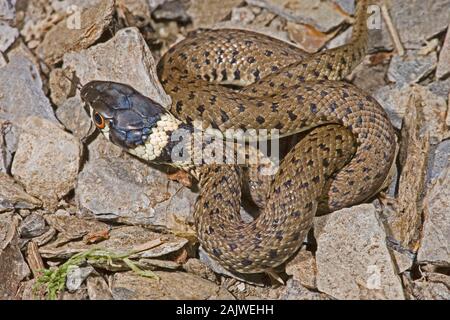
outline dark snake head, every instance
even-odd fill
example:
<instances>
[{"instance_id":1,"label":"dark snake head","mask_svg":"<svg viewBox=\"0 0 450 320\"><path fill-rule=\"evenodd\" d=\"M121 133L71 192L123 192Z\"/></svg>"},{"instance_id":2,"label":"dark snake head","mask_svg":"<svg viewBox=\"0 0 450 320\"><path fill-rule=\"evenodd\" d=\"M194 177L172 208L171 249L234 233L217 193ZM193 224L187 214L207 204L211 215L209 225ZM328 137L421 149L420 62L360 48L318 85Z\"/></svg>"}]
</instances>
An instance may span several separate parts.
<instances>
[{"instance_id":1,"label":"dark snake head","mask_svg":"<svg viewBox=\"0 0 450 320\"><path fill-rule=\"evenodd\" d=\"M139 145L143 145L162 116L168 112L161 105L149 98L144 96L128 85L107 81L92 81L83 86L81 90L81 98L90 108L91 118L94 123L111 142L126 149L134 148Z\"/></svg>"}]
</instances>

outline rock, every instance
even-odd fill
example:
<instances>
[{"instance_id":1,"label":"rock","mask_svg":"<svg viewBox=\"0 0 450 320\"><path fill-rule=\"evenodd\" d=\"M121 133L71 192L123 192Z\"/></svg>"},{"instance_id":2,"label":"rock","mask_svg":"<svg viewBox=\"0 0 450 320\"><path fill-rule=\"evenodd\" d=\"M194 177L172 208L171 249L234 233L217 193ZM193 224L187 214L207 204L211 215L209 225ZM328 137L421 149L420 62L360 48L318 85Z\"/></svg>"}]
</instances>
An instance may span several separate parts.
<instances>
[{"instance_id":1,"label":"rock","mask_svg":"<svg viewBox=\"0 0 450 320\"><path fill-rule=\"evenodd\" d=\"M51 209L56 207L59 200L75 187L80 162L81 146L77 139L63 130L57 125L45 119L34 117L30 117L23 123L22 128L24 131L20 136L17 151L13 162L11 171L15 179L25 186L26 192L40 199L47 208Z\"/></svg>"},{"instance_id":2,"label":"rock","mask_svg":"<svg viewBox=\"0 0 450 320\"><path fill-rule=\"evenodd\" d=\"M413 286L413 294L416 299L421 300L450 300L450 276L436 273L426 273L422 279L414 281Z\"/></svg>"},{"instance_id":3,"label":"rock","mask_svg":"<svg viewBox=\"0 0 450 320\"><path fill-rule=\"evenodd\" d=\"M438 66L437 64L436 76L439 80L445 77L450 74L450 31L447 31L447 34L445 39L444 44L440 52L439 61Z\"/></svg>"},{"instance_id":4,"label":"rock","mask_svg":"<svg viewBox=\"0 0 450 320\"><path fill-rule=\"evenodd\" d=\"M80 300L86 300L88 299L88 295L87 288L84 286L81 287L81 288L76 291L72 293L72 292L65 291L60 294L60 299L63 300L67 300L71 301L75 300L79 301Z\"/></svg>"},{"instance_id":5,"label":"rock","mask_svg":"<svg viewBox=\"0 0 450 320\"><path fill-rule=\"evenodd\" d=\"M336 3L344 10L348 13L350 14L354 12L355 8L355 0L334 0L335 4Z\"/></svg>"},{"instance_id":6,"label":"rock","mask_svg":"<svg viewBox=\"0 0 450 320\"><path fill-rule=\"evenodd\" d=\"M92 7L97 6L104 0L50 0L51 6L55 11L60 12L67 12L67 11L71 12L70 7L74 6L78 9L86 9Z\"/></svg>"},{"instance_id":7,"label":"rock","mask_svg":"<svg viewBox=\"0 0 450 320\"><path fill-rule=\"evenodd\" d=\"M448 79L440 81L436 81L428 85L427 88L434 94L445 99L448 99L448 95L450 91L450 78L448 78Z\"/></svg>"},{"instance_id":8,"label":"rock","mask_svg":"<svg viewBox=\"0 0 450 320\"><path fill-rule=\"evenodd\" d=\"M310 289L317 289L316 278L317 268L315 259L312 253L304 248L302 248L296 256L292 260L287 263L286 268L286 273L292 276L292 279L299 282L303 286Z\"/></svg>"},{"instance_id":9,"label":"rock","mask_svg":"<svg viewBox=\"0 0 450 320\"><path fill-rule=\"evenodd\" d=\"M410 269L414 263L414 259L413 255L403 253L393 250L393 254L397 265L398 273L400 274Z\"/></svg>"},{"instance_id":10,"label":"rock","mask_svg":"<svg viewBox=\"0 0 450 320\"><path fill-rule=\"evenodd\" d=\"M66 74L62 68L55 68L50 71L49 80L50 96L51 100L55 105L59 107L67 100L70 95L72 96L75 94L73 93L76 84L68 80L72 80L70 73Z\"/></svg>"},{"instance_id":11,"label":"rock","mask_svg":"<svg viewBox=\"0 0 450 320\"><path fill-rule=\"evenodd\" d=\"M59 23L46 33L43 41L37 48L37 52L40 58L44 60L47 64L52 65L60 61L65 53L71 51L78 51L88 47L98 40L105 30L110 24L113 18L114 4L114 0L104 0L97 6L91 7L81 13L78 20L76 12Z\"/></svg>"},{"instance_id":12,"label":"rock","mask_svg":"<svg viewBox=\"0 0 450 320\"><path fill-rule=\"evenodd\" d=\"M95 214L99 218L139 224L150 224L185 230L186 226L182 225L190 221L194 210L196 195L188 189L183 188L174 182L168 182L165 174L127 155L124 159L113 158L109 159L98 159L88 162L80 174L76 191L76 195L81 206Z\"/></svg>"},{"instance_id":13,"label":"rock","mask_svg":"<svg viewBox=\"0 0 450 320\"><path fill-rule=\"evenodd\" d=\"M250 5L257 6L268 10L292 22L302 24L310 25L321 32L327 33L341 24L348 18L343 11L338 10L332 3L320 1L321 0L270 0L245 0Z\"/></svg>"},{"instance_id":14,"label":"rock","mask_svg":"<svg viewBox=\"0 0 450 320\"><path fill-rule=\"evenodd\" d=\"M86 284L89 297L90 300L112 300L113 298L107 283L106 282L100 275L96 274L91 274L87 279Z\"/></svg>"},{"instance_id":15,"label":"rock","mask_svg":"<svg viewBox=\"0 0 450 320\"><path fill-rule=\"evenodd\" d=\"M15 19L16 13L15 7L16 5L16 0L3 0L5 1L0 1L0 20L5 20L3 21L11 20Z\"/></svg>"},{"instance_id":16,"label":"rock","mask_svg":"<svg viewBox=\"0 0 450 320\"><path fill-rule=\"evenodd\" d=\"M32 213L32 214L26 217L22 222L20 226L20 236L23 238L32 238L37 237L43 234L49 230L48 226L46 226L46 223L44 218L41 214Z\"/></svg>"},{"instance_id":17,"label":"rock","mask_svg":"<svg viewBox=\"0 0 450 320\"><path fill-rule=\"evenodd\" d=\"M437 266L450 267L450 216L448 212L450 195L450 168L447 168L436 180L434 184L428 191L424 201L424 214L425 220L423 228L423 235L417 259L418 263L429 263Z\"/></svg>"},{"instance_id":18,"label":"rock","mask_svg":"<svg viewBox=\"0 0 450 320\"><path fill-rule=\"evenodd\" d=\"M289 38L297 44L303 50L309 53L314 53L320 50L330 39L334 37L335 33L323 33L307 25L298 24L290 22L287 22L286 28L289 34Z\"/></svg>"},{"instance_id":19,"label":"rock","mask_svg":"<svg viewBox=\"0 0 450 320\"><path fill-rule=\"evenodd\" d=\"M49 225L59 232L59 237L62 241L66 242L72 240L84 238L86 240L90 235L95 234L101 232L109 232L110 226L102 222L91 219L85 219L73 216L58 215L54 214L55 215L48 215L45 217Z\"/></svg>"},{"instance_id":20,"label":"rock","mask_svg":"<svg viewBox=\"0 0 450 320\"><path fill-rule=\"evenodd\" d=\"M402 57L397 55L392 58L387 74L389 81L396 83L402 86L406 84L416 83L427 76L436 69L437 61L437 54L433 52L425 56L420 55L417 51L408 51L406 56Z\"/></svg>"},{"instance_id":21,"label":"rock","mask_svg":"<svg viewBox=\"0 0 450 320\"><path fill-rule=\"evenodd\" d=\"M15 41L19 35L19 33L17 29L10 26L7 23L0 21L0 52L6 52L6 51Z\"/></svg>"},{"instance_id":22,"label":"rock","mask_svg":"<svg viewBox=\"0 0 450 320\"><path fill-rule=\"evenodd\" d=\"M326 295L327 294L311 291L306 288L298 281L293 279L289 279L286 284L286 285L282 290L278 299L283 300L331 300L331 298Z\"/></svg>"},{"instance_id":23,"label":"rock","mask_svg":"<svg viewBox=\"0 0 450 320\"><path fill-rule=\"evenodd\" d=\"M0 91L2 94L0 101L0 119L8 120L14 123L22 123L26 117L33 116L37 116L52 121L56 123L57 121L54 115L53 110L48 99L45 95L42 89L42 81L38 70L32 61L28 57L23 54L18 53L9 55L9 63L4 67L0 69Z\"/></svg>"},{"instance_id":24,"label":"rock","mask_svg":"<svg viewBox=\"0 0 450 320\"><path fill-rule=\"evenodd\" d=\"M141 269L148 270L164 270L169 271L178 270L182 267L179 263L172 261L167 260L151 259L144 258L139 260L137 264Z\"/></svg>"},{"instance_id":25,"label":"rock","mask_svg":"<svg viewBox=\"0 0 450 320\"><path fill-rule=\"evenodd\" d=\"M152 10L152 14L156 19L160 19L175 20L182 22L187 22L191 19L187 11L187 7L186 2L180 1L166 1L160 4L155 10Z\"/></svg>"},{"instance_id":26,"label":"rock","mask_svg":"<svg viewBox=\"0 0 450 320\"><path fill-rule=\"evenodd\" d=\"M33 209L40 206L41 202L37 199L27 194L11 177L4 173L0 173L0 212L2 212L17 209Z\"/></svg>"},{"instance_id":27,"label":"rock","mask_svg":"<svg viewBox=\"0 0 450 320\"><path fill-rule=\"evenodd\" d=\"M396 86L386 86L379 89L373 94L374 98L381 104L388 114L391 121L395 128L400 130L405 113L410 107L410 98L413 94L417 99L421 101L421 105L418 111L421 115L423 126L420 131L422 136L426 133L430 135L430 140L431 144L437 144L446 136L447 132L446 125L447 103L445 99L432 93L428 88L418 85L400 87Z\"/></svg>"},{"instance_id":28,"label":"rock","mask_svg":"<svg viewBox=\"0 0 450 320\"><path fill-rule=\"evenodd\" d=\"M118 31L112 40L91 47L78 53L67 53L64 57L64 69L68 68L75 71L77 76L83 85L92 80L102 80L113 81L127 84L133 87L142 94L149 97L164 106L169 106L171 102L170 97L167 96L159 82L155 69L156 65L149 49L138 29L134 28L126 28Z\"/></svg>"},{"instance_id":29,"label":"rock","mask_svg":"<svg viewBox=\"0 0 450 320\"><path fill-rule=\"evenodd\" d=\"M79 96L75 96L66 100L56 111L56 116L58 119L65 127L68 130L76 137L81 140L85 139L88 135L92 133L95 129L92 121L90 117L86 111L83 106L84 104Z\"/></svg>"},{"instance_id":30,"label":"rock","mask_svg":"<svg viewBox=\"0 0 450 320\"><path fill-rule=\"evenodd\" d=\"M190 258L183 266L183 267L185 271L193 274L207 280L215 282L217 278L215 274L208 266L201 262L201 260L194 258Z\"/></svg>"},{"instance_id":31,"label":"rock","mask_svg":"<svg viewBox=\"0 0 450 320\"><path fill-rule=\"evenodd\" d=\"M159 280L151 279L142 277L130 272L124 273L118 273L114 274L112 284L112 293L115 300L158 300L163 299L199 300L234 299L234 297L226 290L211 282L188 273L176 272L165 272L159 271L154 273L159 277Z\"/></svg>"},{"instance_id":32,"label":"rock","mask_svg":"<svg viewBox=\"0 0 450 320\"><path fill-rule=\"evenodd\" d=\"M364 204L348 209L344 209L316 219L323 227L315 228L314 232L317 242L316 260L317 264L317 285L319 290L338 299L405 299L400 279L397 275L385 241L387 235L378 219L374 206L370 204Z\"/></svg>"},{"instance_id":33,"label":"rock","mask_svg":"<svg viewBox=\"0 0 450 320\"><path fill-rule=\"evenodd\" d=\"M0 119L0 173L9 173L14 153L16 152L19 132L20 130L9 121L4 121Z\"/></svg>"},{"instance_id":34,"label":"rock","mask_svg":"<svg viewBox=\"0 0 450 320\"><path fill-rule=\"evenodd\" d=\"M66 283L66 288L72 293L78 290L81 286L81 285L94 270L94 268L90 266L84 267L72 266L69 270L67 274Z\"/></svg>"},{"instance_id":35,"label":"rock","mask_svg":"<svg viewBox=\"0 0 450 320\"><path fill-rule=\"evenodd\" d=\"M440 176L447 167L449 167L450 159L450 140L446 140L438 144L436 148L429 155L427 175L427 184L432 182Z\"/></svg>"},{"instance_id":36,"label":"rock","mask_svg":"<svg viewBox=\"0 0 450 320\"><path fill-rule=\"evenodd\" d=\"M17 233L18 219L12 214L4 214L0 216L0 296L2 300L11 300L15 298L18 289L21 281L25 279L30 273L30 271L23 257L18 244L18 237Z\"/></svg>"},{"instance_id":37,"label":"rock","mask_svg":"<svg viewBox=\"0 0 450 320\"><path fill-rule=\"evenodd\" d=\"M192 19L194 29L211 27L214 24L221 21L230 14L231 10L236 7L244 1L241 0L191 0L191 4L187 12Z\"/></svg>"}]
</instances>

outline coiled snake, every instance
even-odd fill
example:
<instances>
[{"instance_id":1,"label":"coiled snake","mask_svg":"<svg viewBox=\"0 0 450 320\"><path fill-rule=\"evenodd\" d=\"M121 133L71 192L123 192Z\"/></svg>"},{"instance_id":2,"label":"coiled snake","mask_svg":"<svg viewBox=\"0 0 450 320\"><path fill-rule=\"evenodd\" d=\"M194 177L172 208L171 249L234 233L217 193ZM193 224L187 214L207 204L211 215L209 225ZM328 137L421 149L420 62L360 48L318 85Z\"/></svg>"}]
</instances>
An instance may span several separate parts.
<instances>
[{"instance_id":1,"label":"coiled snake","mask_svg":"<svg viewBox=\"0 0 450 320\"><path fill-rule=\"evenodd\" d=\"M199 241L208 253L228 269L244 273L269 272L287 260L301 245L319 207L329 212L359 203L373 196L383 184L393 163L396 145L395 134L387 115L376 101L357 87L342 81L364 57L367 44L367 0L357 1L355 22L351 42L334 49L310 55L291 45L261 34L240 30L206 30L192 34L169 50L158 63L158 76L164 88L173 101L169 111L126 85L109 82L93 81L82 87L81 96L91 108L93 121L111 141L137 156L149 161L174 164L171 156L175 145L171 138L178 128L192 133L198 119L203 129L210 126L221 131L234 128L277 129L282 137L301 132L308 133L285 157L271 183L260 215L250 223L243 222L240 215L242 169L237 165L203 165L183 164L198 173L201 194L196 204L195 219ZM244 86L237 89L222 84Z\"/></svg>"}]
</instances>

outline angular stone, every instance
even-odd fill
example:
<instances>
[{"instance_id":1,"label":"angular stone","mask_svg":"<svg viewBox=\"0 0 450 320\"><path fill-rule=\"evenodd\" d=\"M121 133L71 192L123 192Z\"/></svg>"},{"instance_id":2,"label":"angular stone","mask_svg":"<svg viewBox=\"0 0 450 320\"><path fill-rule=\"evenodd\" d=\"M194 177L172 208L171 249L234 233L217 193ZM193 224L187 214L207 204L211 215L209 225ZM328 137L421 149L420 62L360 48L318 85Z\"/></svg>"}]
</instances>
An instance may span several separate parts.
<instances>
[{"instance_id":1,"label":"angular stone","mask_svg":"<svg viewBox=\"0 0 450 320\"><path fill-rule=\"evenodd\" d=\"M426 273L422 279L414 281L413 286L413 294L416 299L421 300L443 300L447 301L450 300L450 277L447 275L435 273Z\"/></svg>"},{"instance_id":2,"label":"angular stone","mask_svg":"<svg viewBox=\"0 0 450 320\"><path fill-rule=\"evenodd\" d=\"M11 171L16 180L25 186L26 192L40 199L47 208L55 208L59 200L75 187L80 162L81 146L77 139L63 130L57 125L47 120L35 117L30 117L23 123L22 127L24 131L20 136L17 150L12 167Z\"/></svg>"},{"instance_id":3,"label":"angular stone","mask_svg":"<svg viewBox=\"0 0 450 320\"><path fill-rule=\"evenodd\" d=\"M59 232L59 237L63 237L63 241L68 241L78 239L100 232L109 232L110 226L102 222L91 219L85 219L74 216L69 216L59 215L53 214L55 215L48 215L45 217L50 226Z\"/></svg>"},{"instance_id":4,"label":"angular stone","mask_svg":"<svg viewBox=\"0 0 450 320\"><path fill-rule=\"evenodd\" d=\"M450 217L448 209L450 206L450 168L447 168L436 180L433 186L429 189L424 202L424 212L425 220L423 230L423 236L417 259L419 263L429 263L437 266L450 267Z\"/></svg>"},{"instance_id":5,"label":"angular stone","mask_svg":"<svg viewBox=\"0 0 450 320\"><path fill-rule=\"evenodd\" d=\"M68 272L67 274L66 283L66 287L69 291L70 292L74 292L80 288L82 283L83 283L92 272L94 272L94 268L90 266L84 267L82 268L77 266L73 266Z\"/></svg>"},{"instance_id":6,"label":"angular stone","mask_svg":"<svg viewBox=\"0 0 450 320\"><path fill-rule=\"evenodd\" d=\"M33 116L38 116L52 121L57 122L52 108L48 99L45 95L42 89L42 81L38 70L33 62L24 54L18 53L9 55L9 63L4 67L0 69L0 91L2 94L0 100L0 119L8 120L17 123L21 123L26 117Z\"/></svg>"},{"instance_id":7,"label":"angular stone","mask_svg":"<svg viewBox=\"0 0 450 320\"><path fill-rule=\"evenodd\" d=\"M332 3L316 0L246 0L248 4L264 8L290 21L297 23L310 25L322 32L328 32L341 24L348 18L343 11L338 10Z\"/></svg>"},{"instance_id":8,"label":"angular stone","mask_svg":"<svg viewBox=\"0 0 450 320\"><path fill-rule=\"evenodd\" d=\"M17 228L18 224L18 219L12 214L4 214L0 216L0 296L2 300L10 300L15 299L16 293L22 280L30 274L30 271L22 255L18 242Z\"/></svg>"},{"instance_id":9,"label":"angular stone","mask_svg":"<svg viewBox=\"0 0 450 320\"><path fill-rule=\"evenodd\" d=\"M17 184L11 177L4 173L0 173L0 212L7 211L15 209L32 209L41 206L41 201L29 195L24 191L22 187Z\"/></svg>"},{"instance_id":10,"label":"angular stone","mask_svg":"<svg viewBox=\"0 0 450 320\"><path fill-rule=\"evenodd\" d=\"M22 222L20 226L20 236L23 238L32 238L37 237L43 234L49 230L48 226L46 226L46 223L44 218L41 214L32 213L32 214L26 217Z\"/></svg>"},{"instance_id":11,"label":"angular stone","mask_svg":"<svg viewBox=\"0 0 450 320\"><path fill-rule=\"evenodd\" d=\"M88 47L98 40L105 30L110 24L113 18L114 4L114 0L103 0L99 5L87 9L80 13L76 12L57 24L45 35L44 39L37 49L38 54L47 64L52 65L60 61L65 53L71 51L78 51Z\"/></svg>"},{"instance_id":12,"label":"angular stone","mask_svg":"<svg viewBox=\"0 0 450 320\"><path fill-rule=\"evenodd\" d=\"M112 300L112 295L108 286L108 285L104 279L100 275L96 274L92 274L88 278L86 282L88 294L90 300Z\"/></svg>"},{"instance_id":13,"label":"angular stone","mask_svg":"<svg viewBox=\"0 0 450 320\"><path fill-rule=\"evenodd\" d=\"M439 79L443 78L450 74L450 31L447 31L447 33L444 44L440 52L439 61L436 72L436 77Z\"/></svg>"},{"instance_id":14,"label":"angular stone","mask_svg":"<svg viewBox=\"0 0 450 320\"><path fill-rule=\"evenodd\" d=\"M0 173L6 173L10 172L10 168L12 163L13 157L16 151L17 147L17 143L20 130L15 126L11 122L7 121L0 120Z\"/></svg>"},{"instance_id":15,"label":"angular stone","mask_svg":"<svg viewBox=\"0 0 450 320\"><path fill-rule=\"evenodd\" d=\"M152 15L157 19L161 19L174 20L182 22L187 22L191 19L187 11L187 2L179 1L166 1L160 4L155 10L152 10Z\"/></svg>"},{"instance_id":16,"label":"angular stone","mask_svg":"<svg viewBox=\"0 0 450 320\"><path fill-rule=\"evenodd\" d=\"M416 83L428 75L435 70L437 63L437 54L433 52L425 56L418 54L418 51L408 51L406 56L402 57L397 55L392 58L388 71L388 77L389 81L396 83L402 86L406 84Z\"/></svg>"},{"instance_id":17,"label":"angular stone","mask_svg":"<svg viewBox=\"0 0 450 320\"><path fill-rule=\"evenodd\" d=\"M192 0L189 8L187 12L191 16L194 28L210 27L212 25L222 20L229 15L232 9L242 3L242 0Z\"/></svg>"},{"instance_id":18,"label":"angular stone","mask_svg":"<svg viewBox=\"0 0 450 320\"><path fill-rule=\"evenodd\" d=\"M384 228L378 220L374 206L370 204L364 204L351 208L341 210L320 218L322 227L314 230L318 247L316 252L317 270L317 283L319 291L326 293L338 299L405 299L400 279L397 275L385 241L386 235Z\"/></svg>"},{"instance_id":19,"label":"angular stone","mask_svg":"<svg viewBox=\"0 0 450 320\"><path fill-rule=\"evenodd\" d=\"M168 182L165 174L127 155L125 159L114 158L108 159L98 159L87 163L80 174L76 191L76 195L81 206L101 218L139 224L151 224L173 228L177 230L186 229L180 223L189 221L193 214L196 195L187 188L183 188L175 182Z\"/></svg>"},{"instance_id":20,"label":"angular stone","mask_svg":"<svg viewBox=\"0 0 450 320\"><path fill-rule=\"evenodd\" d=\"M429 161L427 173L427 184L438 178L449 165L450 161L450 140L446 140L438 144L436 148L430 153L429 157Z\"/></svg>"},{"instance_id":21,"label":"angular stone","mask_svg":"<svg viewBox=\"0 0 450 320\"><path fill-rule=\"evenodd\" d=\"M121 273L114 274L112 284L112 293L115 300L159 300L164 299L201 300L234 299L233 295L224 289L214 283L188 273L176 272L168 272L158 271L154 273L159 277L159 280L151 279L142 277L131 272Z\"/></svg>"},{"instance_id":22,"label":"angular stone","mask_svg":"<svg viewBox=\"0 0 450 320\"><path fill-rule=\"evenodd\" d=\"M79 96L75 96L66 100L56 111L56 116L58 119L65 127L68 130L75 136L79 139L82 140L95 130L94 126L92 121L90 117L87 113L83 106L84 104Z\"/></svg>"},{"instance_id":23,"label":"angular stone","mask_svg":"<svg viewBox=\"0 0 450 320\"><path fill-rule=\"evenodd\" d=\"M17 29L10 26L6 23L0 20L0 53L2 52L6 52L6 51L14 42L19 35L19 33Z\"/></svg>"},{"instance_id":24,"label":"angular stone","mask_svg":"<svg viewBox=\"0 0 450 320\"><path fill-rule=\"evenodd\" d=\"M300 281L292 279L289 279L286 284L285 288L283 288L280 294L279 299L284 300L331 300L331 297L327 296L326 294L312 291L309 290L300 283Z\"/></svg>"},{"instance_id":25,"label":"angular stone","mask_svg":"<svg viewBox=\"0 0 450 320\"><path fill-rule=\"evenodd\" d=\"M15 5L16 7L16 0L4 0L0 1L0 20L4 20L5 21L14 19L16 14Z\"/></svg>"},{"instance_id":26,"label":"angular stone","mask_svg":"<svg viewBox=\"0 0 450 320\"><path fill-rule=\"evenodd\" d=\"M90 81L95 80L100 80L113 81L127 84L133 87L142 94L149 97L164 106L170 105L170 98L164 91L160 84L155 70L156 65L151 53L144 39L137 28L126 28L118 31L112 39L104 43L99 44L77 53L67 53L64 57L64 67L75 71L77 76L80 80L81 84L85 84Z\"/></svg>"},{"instance_id":27,"label":"angular stone","mask_svg":"<svg viewBox=\"0 0 450 320\"><path fill-rule=\"evenodd\" d=\"M286 272L288 275L292 275L292 279L300 282L302 286L311 289L317 289L316 278L317 268L315 259L312 253L308 251L303 248L299 252L292 260L287 263L286 268Z\"/></svg>"},{"instance_id":28,"label":"angular stone","mask_svg":"<svg viewBox=\"0 0 450 320\"><path fill-rule=\"evenodd\" d=\"M190 258L183 266L183 267L185 271L193 274L207 280L212 281L216 281L217 277L213 271L206 265L200 261L201 260L194 258Z\"/></svg>"}]
</instances>

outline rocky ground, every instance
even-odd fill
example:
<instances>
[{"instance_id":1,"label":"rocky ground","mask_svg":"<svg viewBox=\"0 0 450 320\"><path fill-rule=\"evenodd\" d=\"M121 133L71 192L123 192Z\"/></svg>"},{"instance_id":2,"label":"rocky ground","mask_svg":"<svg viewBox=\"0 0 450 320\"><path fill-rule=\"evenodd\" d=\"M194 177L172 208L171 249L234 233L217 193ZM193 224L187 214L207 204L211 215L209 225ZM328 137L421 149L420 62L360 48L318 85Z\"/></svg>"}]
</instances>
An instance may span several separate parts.
<instances>
[{"instance_id":1,"label":"rocky ground","mask_svg":"<svg viewBox=\"0 0 450 320\"><path fill-rule=\"evenodd\" d=\"M371 93L387 111L398 132L400 145L396 174L389 189L374 201L317 218L305 245L284 268L285 285L274 285L264 276L240 277L230 274L209 260L196 242L192 214L197 193L168 177L167 168L152 167L121 151L93 129L76 89L66 77L75 72L82 84L95 79L127 83L166 106L171 103L154 74L155 61L172 45L196 28L229 27L255 30L289 41L310 52L338 46L350 38L354 0L38 0L0 0L0 299L342 299L450 299L450 120L449 109L450 65L449 0L387 0L374 7L369 55L348 80Z\"/></svg>"}]
</instances>

